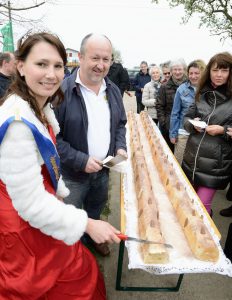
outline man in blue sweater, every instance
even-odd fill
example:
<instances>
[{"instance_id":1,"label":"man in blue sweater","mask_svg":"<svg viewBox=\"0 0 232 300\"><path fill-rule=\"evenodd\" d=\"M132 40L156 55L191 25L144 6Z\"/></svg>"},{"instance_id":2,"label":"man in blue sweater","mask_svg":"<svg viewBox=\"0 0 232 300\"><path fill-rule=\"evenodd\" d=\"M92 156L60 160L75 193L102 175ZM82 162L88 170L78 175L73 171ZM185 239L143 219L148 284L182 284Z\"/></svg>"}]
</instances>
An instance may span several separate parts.
<instances>
[{"instance_id":1,"label":"man in blue sweater","mask_svg":"<svg viewBox=\"0 0 232 300\"><path fill-rule=\"evenodd\" d=\"M65 199L66 202L74 205L79 208L84 208L87 212L89 217L95 219L100 219L100 215L105 205L108 198L108 191L109 169L102 167L102 162L108 155L112 155L120 154L127 157L126 149L125 130L126 117L121 94L117 86L106 77L110 67L112 52L112 45L110 41L106 36L93 34L89 34L82 41L79 54L79 58L80 68L64 80L63 85L63 90L65 99L55 112L60 126L60 132L57 137L57 147L61 160L61 170L66 184L71 192L69 197ZM110 253L108 245L104 244L96 244L88 238L84 240L92 244L99 253L104 256Z\"/></svg>"},{"instance_id":2,"label":"man in blue sweater","mask_svg":"<svg viewBox=\"0 0 232 300\"><path fill-rule=\"evenodd\" d=\"M138 74L136 76L134 82L135 93L137 105L137 113L139 113L144 110L145 106L142 103L142 96L144 85L151 81L151 77L149 74L148 65L146 61L142 61L140 65L140 70Z\"/></svg>"}]
</instances>

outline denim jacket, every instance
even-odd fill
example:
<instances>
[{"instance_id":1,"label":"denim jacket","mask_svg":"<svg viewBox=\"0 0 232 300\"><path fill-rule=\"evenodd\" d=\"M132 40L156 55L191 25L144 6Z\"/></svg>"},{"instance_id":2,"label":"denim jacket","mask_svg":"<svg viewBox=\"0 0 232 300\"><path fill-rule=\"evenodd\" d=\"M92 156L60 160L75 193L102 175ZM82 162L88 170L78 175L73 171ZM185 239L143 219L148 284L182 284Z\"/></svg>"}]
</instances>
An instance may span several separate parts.
<instances>
[{"instance_id":1,"label":"denim jacket","mask_svg":"<svg viewBox=\"0 0 232 300\"><path fill-rule=\"evenodd\" d=\"M170 127L169 134L170 138L175 138L180 134L187 134L183 127L183 120L185 115L188 110L189 106L193 103L195 95L195 91L193 87L191 85L190 81L186 81L178 87L178 88L175 95L173 106L170 119Z\"/></svg>"}]
</instances>

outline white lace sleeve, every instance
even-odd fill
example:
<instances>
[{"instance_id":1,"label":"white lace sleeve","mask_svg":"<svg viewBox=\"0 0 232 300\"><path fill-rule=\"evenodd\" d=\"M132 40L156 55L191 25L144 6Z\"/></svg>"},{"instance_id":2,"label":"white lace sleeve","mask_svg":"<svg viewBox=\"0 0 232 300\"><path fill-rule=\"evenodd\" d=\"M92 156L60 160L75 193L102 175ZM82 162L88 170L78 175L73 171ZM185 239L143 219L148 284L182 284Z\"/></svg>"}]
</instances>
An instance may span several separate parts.
<instances>
[{"instance_id":1,"label":"white lace sleeve","mask_svg":"<svg viewBox=\"0 0 232 300\"><path fill-rule=\"evenodd\" d=\"M78 241L85 231L87 224L87 213L83 210L77 209L71 205L67 205L60 201L54 196L46 191L43 183L43 179L41 173L41 167L39 163L39 155L36 143L30 130L24 123L15 121L11 124L8 129L0 148L0 178L6 185L7 190L14 206L20 216L32 226L41 230L44 234L49 235L70 245Z\"/></svg>"}]
</instances>

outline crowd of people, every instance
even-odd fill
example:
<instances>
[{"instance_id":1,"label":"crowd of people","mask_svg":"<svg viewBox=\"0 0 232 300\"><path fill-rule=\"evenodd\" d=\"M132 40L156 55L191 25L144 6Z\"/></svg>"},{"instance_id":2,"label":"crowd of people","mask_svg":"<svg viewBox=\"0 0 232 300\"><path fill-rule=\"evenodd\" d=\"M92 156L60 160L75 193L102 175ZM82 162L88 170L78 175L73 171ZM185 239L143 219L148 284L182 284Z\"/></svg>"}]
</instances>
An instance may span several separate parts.
<instances>
[{"instance_id":1,"label":"crowd of people","mask_svg":"<svg viewBox=\"0 0 232 300\"><path fill-rule=\"evenodd\" d=\"M218 189L225 189L229 184L229 188L226 195L227 199L231 201L232 151L232 60L232 55L227 52L215 54L209 61L207 65L200 59L194 60L187 67L183 59L172 61L168 64L163 64L163 74L159 71L159 78L155 78L152 74L154 70L154 66L150 66L150 71L146 69L147 74L151 74L151 81L141 88L143 103L148 113L158 126L164 138L195 190L210 216L212 217L213 213L211 207L214 195ZM232 260L232 222L229 228L225 246L225 254ZM232 206L219 211L221 216L232 217ZM144 62L142 62L140 74L144 73ZM160 68L157 66L156 71ZM138 104L137 94L136 99Z\"/></svg>"},{"instance_id":2,"label":"crowd of people","mask_svg":"<svg viewBox=\"0 0 232 300\"><path fill-rule=\"evenodd\" d=\"M107 222L101 221L100 217L108 198L109 170L103 166L103 160L109 155L114 156L119 154L127 158L126 135L125 125L127 121L122 99L124 93L128 88L129 79L126 71L120 63L114 61L112 42L105 35L89 34L82 39L79 54L79 67L70 73L66 67L67 59L64 46L57 36L46 32L28 34L19 40L16 53L0 53L0 240L0 263L1 267L0 286L0 299L95 300L106 299L104 280L95 258L87 247L93 247L102 257L110 254L109 243L119 243L119 230ZM230 53L220 53L212 57L207 65L201 60L194 60L187 66L182 58L160 66L153 64L150 68L145 60L141 62L139 71L134 80L134 86L138 113L145 109L159 128L164 138L195 189L208 212L212 215L211 205L215 192L219 189L225 189L231 180L232 164L232 58ZM225 252L231 258L231 234L228 234ZM232 216L232 207L221 211L221 215ZM191 124L191 120L203 122ZM204 121L205 127L200 126Z\"/></svg>"},{"instance_id":3,"label":"crowd of people","mask_svg":"<svg viewBox=\"0 0 232 300\"><path fill-rule=\"evenodd\" d=\"M210 215L212 215L211 205L213 197L217 189L225 189L230 182L232 169L231 144L230 132L232 126L230 110L230 101L232 96L231 87L232 77L231 73L232 63L232 58L231 54L226 52L217 54L206 65L204 61L200 59L195 60L186 65L184 59L180 59L159 65L151 65L149 69L147 62L142 61L140 65L140 71L137 75L134 83L137 106L137 113L145 109L159 128L165 140L197 192L199 197L205 206ZM205 121L205 128L199 128L191 124L190 120L201 121ZM232 216L232 205L228 208L220 211L221 216ZM228 188L227 197L230 201L231 188ZM200 105L204 106L197 111ZM140 102L142 97L142 107ZM217 152L214 147L218 148Z\"/></svg>"}]
</instances>

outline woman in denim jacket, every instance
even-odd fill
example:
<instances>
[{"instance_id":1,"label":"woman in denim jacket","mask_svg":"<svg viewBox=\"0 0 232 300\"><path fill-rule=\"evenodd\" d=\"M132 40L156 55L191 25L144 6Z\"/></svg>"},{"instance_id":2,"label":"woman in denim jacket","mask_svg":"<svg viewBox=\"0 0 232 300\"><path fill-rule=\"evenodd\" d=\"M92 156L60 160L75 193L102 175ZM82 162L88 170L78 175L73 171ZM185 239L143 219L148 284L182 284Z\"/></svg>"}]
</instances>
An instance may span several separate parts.
<instances>
[{"instance_id":1,"label":"woman in denim jacket","mask_svg":"<svg viewBox=\"0 0 232 300\"><path fill-rule=\"evenodd\" d=\"M195 60L189 64L187 69L188 77L188 81L187 81L180 85L176 92L173 106L170 119L170 127L169 134L171 143L175 144L175 149L174 154L176 158L180 165L181 165L189 133L183 128L183 121L185 114L188 110L189 106L191 105L194 100L196 87L203 71L205 67L205 63L201 60Z\"/></svg>"}]
</instances>

